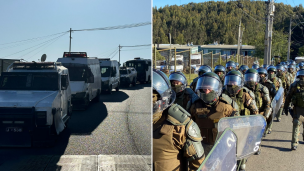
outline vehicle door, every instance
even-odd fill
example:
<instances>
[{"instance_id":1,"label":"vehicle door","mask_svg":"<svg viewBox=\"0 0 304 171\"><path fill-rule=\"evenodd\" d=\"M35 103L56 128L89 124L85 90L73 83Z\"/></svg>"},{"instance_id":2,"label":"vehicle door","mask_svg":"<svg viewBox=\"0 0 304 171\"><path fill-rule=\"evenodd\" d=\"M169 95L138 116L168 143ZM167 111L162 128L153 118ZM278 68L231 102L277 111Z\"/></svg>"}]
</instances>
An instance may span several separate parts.
<instances>
[{"instance_id":1,"label":"vehicle door","mask_svg":"<svg viewBox=\"0 0 304 171\"><path fill-rule=\"evenodd\" d=\"M66 74L62 74L61 77L61 82L60 95L61 103L60 101L61 111L61 115L63 118L66 114L67 116L69 106L68 105L68 95L67 91L69 84L68 75Z\"/></svg>"}]
</instances>

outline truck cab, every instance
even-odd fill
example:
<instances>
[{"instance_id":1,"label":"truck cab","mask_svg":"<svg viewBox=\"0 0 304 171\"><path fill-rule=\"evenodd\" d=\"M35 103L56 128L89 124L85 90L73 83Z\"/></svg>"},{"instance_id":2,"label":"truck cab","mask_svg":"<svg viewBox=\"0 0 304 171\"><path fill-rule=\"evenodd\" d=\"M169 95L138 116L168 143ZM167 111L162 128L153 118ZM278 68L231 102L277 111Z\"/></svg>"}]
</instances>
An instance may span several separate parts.
<instances>
[{"instance_id":1,"label":"truck cab","mask_svg":"<svg viewBox=\"0 0 304 171\"><path fill-rule=\"evenodd\" d=\"M68 68L70 76L71 85L72 99L72 104L74 105L74 109L87 109L89 105L90 101L94 101L98 102L101 91L101 76L99 62L98 58L89 58L86 52L64 52L63 58L58 58L57 62L61 62L64 67Z\"/></svg>"},{"instance_id":2,"label":"truck cab","mask_svg":"<svg viewBox=\"0 0 304 171\"><path fill-rule=\"evenodd\" d=\"M29 147L33 145L47 145L54 144L56 136L63 131L66 126L65 124L72 114L71 93L71 88L68 69L62 66L61 63L51 62L14 62L6 72L2 72L0 79L0 146L5 147Z\"/></svg>"}]
</instances>

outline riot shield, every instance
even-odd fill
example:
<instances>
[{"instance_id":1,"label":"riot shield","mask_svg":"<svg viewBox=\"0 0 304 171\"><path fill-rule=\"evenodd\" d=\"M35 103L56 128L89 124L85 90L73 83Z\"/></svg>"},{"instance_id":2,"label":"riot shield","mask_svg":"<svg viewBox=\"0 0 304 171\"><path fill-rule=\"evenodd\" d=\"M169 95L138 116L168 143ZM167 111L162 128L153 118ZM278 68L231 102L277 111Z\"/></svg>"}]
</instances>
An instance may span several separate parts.
<instances>
[{"instance_id":1,"label":"riot shield","mask_svg":"<svg viewBox=\"0 0 304 171\"><path fill-rule=\"evenodd\" d=\"M228 128L232 129L235 134L236 134L238 139L237 146L237 158L238 160L246 158L258 151L264 131L266 127L266 122L263 116L261 115L251 115L249 116L229 117L221 118L219 122L218 123L218 134L217 138L219 138L225 130L227 128Z\"/></svg>"},{"instance_id":2,"label":"riot shield","mask_svg":"<svg viewBox=\"0 0 304 171\"><path fill-rule=\"evenodd\" d=\"M283 86L282 88L281 86L273 99L271 104L272 110L273 111L272 114L273 117L271 118L275 118L283 102L284 92Z\"/></svg>"},{"instance_id":3,"label":"riot shield","mask_svg":"<svg viewBox=\"0 0 304 171\"><path fill-rule=\"evenodd\" d=\"M220 170L225 171L233 171L237 169L236 150L237 138L236 136L231 129L227 128L219 138L203 162L198 170L203 171L216 171Z\"/></svg>"}]
</instances>

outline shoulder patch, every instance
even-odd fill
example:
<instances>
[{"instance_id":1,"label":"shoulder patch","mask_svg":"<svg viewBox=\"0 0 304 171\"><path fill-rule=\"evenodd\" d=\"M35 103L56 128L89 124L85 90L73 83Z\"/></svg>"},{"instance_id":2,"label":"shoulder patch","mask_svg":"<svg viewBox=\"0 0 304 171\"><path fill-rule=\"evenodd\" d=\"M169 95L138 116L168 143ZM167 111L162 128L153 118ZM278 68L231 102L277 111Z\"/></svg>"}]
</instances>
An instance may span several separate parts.
<instances>
[{"instance_id":1,"label":"shoulder patch","mask_svg":"<svg viewBox=\"0 0 304 171\"><path fill-rule=\"evenodd\" d=\"M232 104L232 99L227 95L223 93L221 95L221 99L226 102L228 103L226 104Z\"/></svg>"}]
</instances>

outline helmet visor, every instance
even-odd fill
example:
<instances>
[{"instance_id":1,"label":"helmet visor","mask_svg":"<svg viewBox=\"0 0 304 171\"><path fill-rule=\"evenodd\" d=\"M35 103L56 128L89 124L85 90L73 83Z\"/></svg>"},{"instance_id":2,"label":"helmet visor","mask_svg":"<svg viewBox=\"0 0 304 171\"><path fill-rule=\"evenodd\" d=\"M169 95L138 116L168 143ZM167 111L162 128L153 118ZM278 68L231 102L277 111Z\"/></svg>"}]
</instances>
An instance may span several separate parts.
<instances>
[{"instance_id":1,"label":"helmet visor","mask_svg":"<svg viewBox=\"0 0 304 171\"><path fill-rule=\"evenodd\" d=\"M245 74L244 79L245 79L245 83L248 82L253 82L251 81L255 82L259 82L260 80L260 76L257 74L251 73L247 73L249 74Z\"/></svg>"},{"instance_id":2,"label":"helmet visor","mask_svg":"<svg viewBox=\"0 0 304 171\"><path fill-rule=\"evenodd\" d=\"M153 72L153 89L154 89L162 96L169 88L171 91L171 85L170 87L169 81L167 76L165 77L164 78L157 73L155 72Z\"/></svg>"},{"instance_id":3,"label":"helmet visor","mask_svg":"<svg viewBox=\"0 0 304 171\"><path fill-rule=\"evenodd\" d=\"M299 70L296 75L297 79L298 77L299 76L304 76L304 70Z\"/></svg>"},{"instance_id":4,"label":"helmet visor","mask_svg":"<svg viewBox=\"0 0 304 171\"><path fill-rule=\"evenodd\" d=\"M187 81L185 77L180 74L176 73L174 73L170 75L169 78L170 81L180 81L183 85L187 85Z\"/></svg>"},{"instance_id":5,"label":"helmet visor","mask_svg":"<svg viewBox=\"0 0 304 171\"><path fill-rule=\"evenodd\" d=\"M232 85L243 86L243 80L240 76L234 75L227 75L225 78L224 85Z\"/></svg>"},{"instance_id":6,"label":"helmet visor","mask_svg":"<svg viewBox=\"0 0 304 171\"><path fill-rule=\"evenodd\" d=\"M212 77L206 76L203 77L200 77L198 80L196 87L196 91L199 90L206 90L206 89L215 91L219 96L221 93L222 87L222 83L217 79Z\"/></svg>"},{"instance_id":7,"label":"helmet visor","mask_svg":"<svg viewBox=\"0 0 304 171\"><path fill-rule=\"evenodd\" d=\"M235 63L229 62L230 63L226 63L226 68L230 67L235 68L236 67Z\"/></svg>"}]
</instances>

